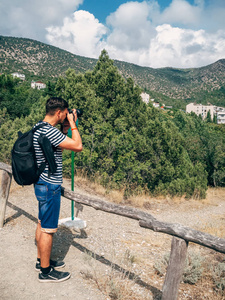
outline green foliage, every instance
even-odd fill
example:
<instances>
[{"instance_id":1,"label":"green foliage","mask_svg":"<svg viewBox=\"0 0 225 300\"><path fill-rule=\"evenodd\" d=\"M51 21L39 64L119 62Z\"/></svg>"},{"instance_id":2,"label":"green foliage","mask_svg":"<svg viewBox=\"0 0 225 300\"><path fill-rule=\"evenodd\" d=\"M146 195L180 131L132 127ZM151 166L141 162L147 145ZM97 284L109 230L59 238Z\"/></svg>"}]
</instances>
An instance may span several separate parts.
<instances>
[{"instance_id":1,"label":"green foliage","mask_svg":"<svg viewBox=\"0 0 225 300\"><path fill-rule=\"evenodd\" d=\"M141 101L140 95L141 91L139 87L135 86L131 77L126 81L122 78L117 69L109 58L107 52L103 51L95 68L84 75L76 74L74 70L69 69L66 74L66 78L59 78L56 87L57 94L68 100L71 107L83 108L84 114L79 121L79 127L82 135L84 150L75 156L75 163L77 168L82 168L89 176L94 178L99 177L102 184L107 187L120 189L125 187L125 196L143 189L155 194L185 195L189 197L193 196L203 198L207 187L206 173L200 163L193 165L184 146L184 140L177 127L172 121L161 117L159 111ZM64 161L69 162L69 153L64 153ZM69 163L65 173L69 174Z\"/></svg>"},{"instance_id":2,"label":"green foliage","mask_svg":"<svg viewBox=\"0 0 225 300\"><path fill-rule=\"evenodd\" d=\"M223 296L225 296L225 263L223 262L221 263L219 263L211 268L212 275L215 286L219 293Z\"/></svg>"},{"instance_id":3,"label":"green foliage","mask_svg":"<svg viewBox=\"0 0 225 300\"><path fill-rule=\"evenodd\" d=\"M190 251L187 256L182 276L182 281L185 283L191 284L195 284L202 276L203 270L203 260L202 256L198 253L193 251ZM170 253L166 253L163 257L155 262L154 267L158 275L163 276L167 273L166 272L169 262Z\"/></svg>"},{"instance_id":4,"label":"green foliage","mask_svg":"<svg viewBox=\"0 0 225 300\"><path fill-rule=\"evenodd\" d=\"M224 136L225 130L224 126L220 125L220 126L213 123L208 123L199 118L193 113L189 115L179 111L174 116L173 120L184 138L184 146L187 151L189 156L191 160L194 165L199 164L202 166L207 173L207 180L209 185L214 186L225 186L225 134Z\"/></svg>"},{"instance_id":5,"label":"green foliage","mask_svg":"<svg viewBox=\"0 0 225 300\"><path fill-rule=\"evenodd\" d=\"M209 123L212 122L210 111L207 112L206 120L205 121Z\"/></svg>"},{"instance_id":6,"label":"green foliage","mask_svg":"<svg viewBox=\"0 0 225 300\"><path fill-rule=\"evenodd\" d=\"M30 107L40 98L41 92L37 90L32 89L24 83L22 83L16 78L14 80L12 76L4 74L0 76L0 109L6 108L9 114L12 119L30 114Z\"/></svg>"},{"instance_id":7,"label":"green foliage","mask_svg":"<svg viewBox=\"0 0 225 300\"><path fill-rule=\"evenodd\" d=\"M6 109L0 110L0 161L7 162L5 163L10 163L11 159L11 150L15 141L18 137L18 131L25 132L31 129L34 124L43 119L46 99L40 98L38 102L36 102L30 110L29 116L25 117L16 118L12 121L10 117L6 112Z\"/></svg>"},{"instance_id":8,"label":"green foliage","mask_svg":"<svg viewBox=\"0 0 225 300\"><path fill-rule=\"evenodd\" d=\"M83 171L89 178L94 180L98 179L105 187L125 190L124 197L143 191L154 194L186 195L187 198L204 198L207 188L207 184L225 186L225 143L224 127L205 122L192 114L188 115L181 111L175 111L171 114L155 109L151 104L147 105L140 99L141 90L131 78L124 79L104 49L94 69L83 74L77 73L72 69L68 69L64 77L59 77L56 83L48 82L46 92L34 90L4 75L0 79L0 91L4 91L10 95L12 103L16 105L14 95L21 95L17 113L6 99L0 111L0 160L9 162L11 148L17 136L17 131L25 132L44 117L46 99L53 94L64 98L69 102L69 106L83 109L83 115L79 120L79 129L81 133L84 147L83 151L75 155L75 169ZM71 163L71 151L63 151L64 175L70 175ZM22 107L28 109L23 112Z\"/></svg>"},{"instance_id":9,"label":"green foliage","mask_svg":"<svg viewBox=\"0 0 225 300\"><path fill-rule=\"evenodd\" d=\"M183 278L182 278L184 283L193 284L194 284L202 277L203 269L203 262L204 260L201 254L197 252L191 251L188 256L186 260L186 261L183 273Z\"/></svg>"}]
</instances>

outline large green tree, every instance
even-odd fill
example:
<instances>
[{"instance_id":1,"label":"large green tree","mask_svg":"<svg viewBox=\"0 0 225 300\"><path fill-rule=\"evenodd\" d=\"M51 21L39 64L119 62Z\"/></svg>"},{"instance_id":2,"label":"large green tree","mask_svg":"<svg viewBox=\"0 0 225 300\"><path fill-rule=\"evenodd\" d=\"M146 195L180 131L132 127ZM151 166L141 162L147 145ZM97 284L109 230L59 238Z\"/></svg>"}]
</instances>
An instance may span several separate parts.
<instances>
[{"instance_id":1,"label":"large green tree","mask_svg":"<svg viewBox=\"0 0 225 300\"><path fill-rule=\"evenodd\" d=\"M83 108L84 114L78 123L83 137L84 150L75 157L76 167L83 169L91 178L100 178L102 184L119 189L125 188L125 194L144 189L153 193L185 194L189 196L203 197L205 192L207 183L206 174L200 162L196 164L192 163L184 146L184 140L178 129L172 121L161 117L160 112L151 106L147 106L140 98L141 89L135 85L132 79L124 80L105 51L103 51L93 71L78 75L74 70L68 70L65 78L59 78L56 88L58 95L62 96L68 100L71 106ZM65 161L69 164L69 154L65 154Z\"/></svg>"}]
</instances>

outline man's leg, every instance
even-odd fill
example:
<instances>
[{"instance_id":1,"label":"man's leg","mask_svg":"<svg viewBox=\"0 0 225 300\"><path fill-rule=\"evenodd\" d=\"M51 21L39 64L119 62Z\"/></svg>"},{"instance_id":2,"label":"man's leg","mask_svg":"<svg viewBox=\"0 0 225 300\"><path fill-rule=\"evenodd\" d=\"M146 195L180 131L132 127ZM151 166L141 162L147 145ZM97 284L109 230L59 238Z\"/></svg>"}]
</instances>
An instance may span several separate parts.
<instances>
[{"instance_id":1,"label":"man's leg","mask_svg":"<svg viewBox=\"0 0 225 300\"><path fill-rule=\"evenodd\" d=\"M41 224L38 222L36 230L35 241L36 239L37 251L37 257L39 260L41 255L40 252L39 245L38 245L41 233Z\"/></svg>"},{"instance_id":2,"label":"man's leg","mask_svg":"<svg viewBox=\"0 0 225 300\"><path fill-rule=\"evenodd\" d=\"M37 251L37 255L36 270L39 271L40 271L41 265L41 252L42 250L40 248L40 239L41 237L41 242L42 244L42 240L41 236L42 236L41 225L40 221L37 226L35 238L36 239ZM55 261L50 259L50 266L54 267L57 270L62 268L65 267L65 262L63 261ZM53 235L55 233L49 233ZM45 237L44 238L45 240ZM52 250L52 247L51 248ZM51 255L51 252L50 253ZM45 263L44 264L45 266ZM43 266L42 267L43 269Z\"/></svg>"},{"instance_id":3,"label":"man's leg","mask_svg":"<svg viewBox=\"0 0 225 300\"><path fill-rule=\"evenodd\" d=\"M39 274L39 281L42 282L60 282L66 280L70 277L70 273L66 272L60 272L55 270L54 267L50 266L50 258L52 247L53 237L53 233L49 233L41 231L37 245L38 247L38 253L40 253L41 267L41 271ZM39 233L39 228L38 226L37 233Z\"/></svg>"},{"instance_id":4,"label":"man's leg","mask_svg":"<svg viewBox=\"0 0 225 300\"><path fill-rule=\"evenodd\" d=\"M40 254L41 264L41 268L46 268L50 266L50 259L52 247L53 237L53 233L51 233L41 232L38 243L38 251Z\"/></svg>"},{"instance_id":5,"label":"man's leg","mask_svg":"<svg viewBox=\"0 0 225 300\"><path fill-rule=\"evenodd\" d=\"M49 233L43 232L41 230L41 225L42 224L38 223L36 231L36 237L35 235L37 246L37 258L40 259L41 263L41 267L44 268L49 267L51 253L52 247L53 237L53 233Z\"/></svg>"}]
</instances>

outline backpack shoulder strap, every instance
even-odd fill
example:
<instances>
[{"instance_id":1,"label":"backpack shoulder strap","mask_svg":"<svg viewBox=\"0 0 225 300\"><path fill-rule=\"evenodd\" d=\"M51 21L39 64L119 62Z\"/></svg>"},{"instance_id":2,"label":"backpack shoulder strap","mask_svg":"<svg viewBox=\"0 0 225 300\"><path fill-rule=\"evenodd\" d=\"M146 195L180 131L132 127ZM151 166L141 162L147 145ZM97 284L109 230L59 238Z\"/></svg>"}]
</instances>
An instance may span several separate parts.
<instances>
[{"instance_id":1,"label":"backpack shoulder strap","mask_svg":"<svg viewBox=\"0 0 225 300\"><path fill-rule=\"evenodd\" d=\"M47 125L46 123L42 123L38 125L37 126L32 128L32 131L33 133L39 129Z\"/></svg>"}]
</instances>

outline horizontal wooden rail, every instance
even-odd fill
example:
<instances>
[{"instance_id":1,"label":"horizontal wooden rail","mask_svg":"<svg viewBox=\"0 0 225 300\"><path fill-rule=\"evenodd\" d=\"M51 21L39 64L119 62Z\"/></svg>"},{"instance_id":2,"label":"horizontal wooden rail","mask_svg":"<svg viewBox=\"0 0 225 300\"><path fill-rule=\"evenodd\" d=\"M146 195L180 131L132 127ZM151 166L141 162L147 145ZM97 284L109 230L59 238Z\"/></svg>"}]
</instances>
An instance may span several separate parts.
<instances>
[{"instance_id":1,"label":"horizontal wooden rail","mask_svg":"<svg viewBox=\"0 0 225 300\"><path fill-rule=\"evenodd\" d=\"M96 209L97 210L101 210L106 212L115 214L119 215L133 219L140 220L140 219L147 220L149 219L156 220L153 216L149 214L131 207L124 206L115 204L105 201L98 199L92 198L86 195L82 195L76 192L76 193L63 187L62 186L62 190L61 194L66 198L72 201L74 201L84 205L90 206Z\"/></svg>"},{"instance_id":2,"label":"horizontal wooden rail","mask_svg":"<svg viewBox=\"0 0 225 300\"><path fill-rule=\"evenodd\" d=\"M150 214L131 207L124 206L111 203L102 200L96 199L76 193L62 187L62 196L72 201L74 201L84 205L90 206L96 209L130 218L138 220L141 227L148 228L156 232L160 232L181 238L187 241L193 242L212 249L221 253L225 253L225 239L224 239L186 227L179 224L168 223L160 222Z\"/></svg>"}]
</instances>

